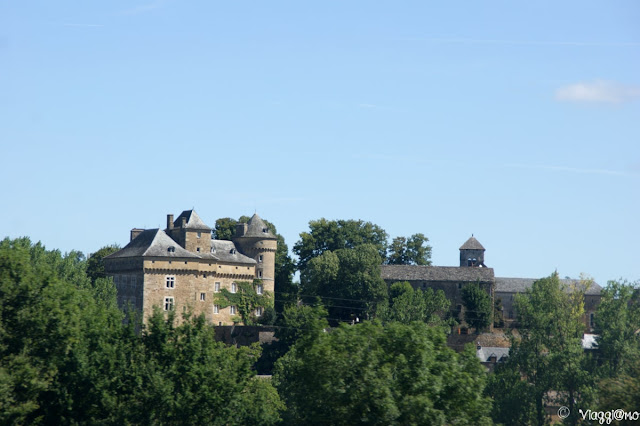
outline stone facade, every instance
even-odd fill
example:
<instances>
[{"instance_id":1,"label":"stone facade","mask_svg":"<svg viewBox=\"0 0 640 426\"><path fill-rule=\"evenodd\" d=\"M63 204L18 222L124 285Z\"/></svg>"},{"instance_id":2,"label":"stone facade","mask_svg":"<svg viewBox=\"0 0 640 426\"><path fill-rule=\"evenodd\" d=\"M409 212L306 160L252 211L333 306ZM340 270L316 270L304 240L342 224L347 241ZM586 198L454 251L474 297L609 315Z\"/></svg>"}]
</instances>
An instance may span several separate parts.
<instances>
[{"instance_id":1,"label":"stone facade","mask_svg":"<svg viewBox=\"0 0 640 426\"><path fill-rule=\"evenodd\" d=\"M215 295L223 288L235 293L238 282L245 281L262 280L255 289L259 292L268 292L273 295L274 290L276 238L266 227L261 218L256 214L242 227L244 232L236 235L232 241L212 240L211 230L193 210L184 211L174 222L173 215L167 215L167 229L132 229L131 240L127 246L104 259L106 273L113 277L117 292L118 303L121 308L130 307L142 314L143 321L147 320L155 306L164 311L174 310L179 314L176 319L181 320L181 313L189 311L196 315L204 314L207 321L216 325L231 325L239 313L235 305L223 308L216 302ZM259 310L254 315L262 315Z\"/></svg>"},{"instance_id":2,"label":"stone facade","mask_svg":"<svg viewBox=\"0 0 640 426\"><path fill-rule=\"evenodd\" d=\"M513 304L516 294L521 294L526 292L536 280L528 278L507 278L495 277L493 269L485 266L485 249L473 235L460 248L460 267L452 267L405 265L383 265L381 271L382 277L389 285L395 282L407 281L416 289L422 289L431 288L435 290L442 290L451 302L451 308L454 314L462 321L464 310L461 295L463 287L471 284L480 285L489 295L493 305L498 298L502 306L502 312L494 312L494 315L502 315L506 325L512 325L516 316ZM601 298L601 287L595 282L586 283L579 280L562 280L568 290L582 286L585 294L585 314L583 319L587 331L593 328L594 315Z\"/></svg>"}]
</instances>

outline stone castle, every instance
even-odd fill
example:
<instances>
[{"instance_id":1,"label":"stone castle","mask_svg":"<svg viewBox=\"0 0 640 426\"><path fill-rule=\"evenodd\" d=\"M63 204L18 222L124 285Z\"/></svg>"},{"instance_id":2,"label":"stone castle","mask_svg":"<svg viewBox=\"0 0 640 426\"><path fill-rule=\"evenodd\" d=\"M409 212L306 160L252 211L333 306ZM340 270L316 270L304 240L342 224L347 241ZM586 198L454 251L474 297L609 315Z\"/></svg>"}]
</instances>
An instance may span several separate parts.
<instances>
[{"instance_id":1,"label":"stone castle","mask_svg":"<svg viewBox=\"0 0 640 426\"><path fill-rule=\"evenodd\" d=\"M239 223L232 241L213 239L210 228L200 218L194 210L185 210L174 220L172 213L167 216L167 229L132 229L129 243L122 249L104 258L106 273L113 278L117 291L118 304L122 308L129 306L141 314L145 323L156 305L165 311L185 312L189 311L196 315L204 314L207 321L216 325L230 325L239 314L237 306L223 307L216 303L214 295L225 288L234 294L238 289L238 282L245 281L253 282L256 278L255 290L259 294L267 292L274 295L275 259L277 240L258 215L254 214L247 224ZM261 316L263 312L259 307L253 315ZM182 316L176 315L179 322Z\"/></svg>"}]
</instances>

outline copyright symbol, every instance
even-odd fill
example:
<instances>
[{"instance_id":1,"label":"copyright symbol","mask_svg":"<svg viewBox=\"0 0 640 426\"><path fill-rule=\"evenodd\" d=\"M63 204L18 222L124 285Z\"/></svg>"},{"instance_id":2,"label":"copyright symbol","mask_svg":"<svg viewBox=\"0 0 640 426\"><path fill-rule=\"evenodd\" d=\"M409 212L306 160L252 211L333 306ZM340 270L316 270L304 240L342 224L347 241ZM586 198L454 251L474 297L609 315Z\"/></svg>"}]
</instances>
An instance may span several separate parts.
<instances>
[{"instance_id":1,"label":"copyright symbol","mask_svg":"<svg viewBox=\"0 0 640 426\"><path fill-rule=\"evenodd\" d=\"M618 410L615 410L613 415L615 420L622 420L624 417L624 410L620 409L616 409Z\"/></svg>"},{"instance_id":2,"label":"copyright symbol","mask_svg":"<svg viewBox=\"0 0 640 426\"><path fill-rule=\"evenodd\" d=\"M564 406L561 406L558 410L558 415L561 419L565 419L570 416L570 411L568 407Z\"/></svg>"}]
</instances>

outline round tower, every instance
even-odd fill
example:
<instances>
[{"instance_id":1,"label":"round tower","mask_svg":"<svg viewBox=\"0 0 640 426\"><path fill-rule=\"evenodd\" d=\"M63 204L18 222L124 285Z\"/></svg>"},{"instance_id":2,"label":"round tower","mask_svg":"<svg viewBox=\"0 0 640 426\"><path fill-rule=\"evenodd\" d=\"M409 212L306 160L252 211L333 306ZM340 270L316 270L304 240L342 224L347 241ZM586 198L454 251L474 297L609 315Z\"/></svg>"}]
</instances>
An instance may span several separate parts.
<instances>
[{"instance_id":1,"label":"round tower","mask_svg":"<svg viewBox=\"0 0 640 426\"><path fill-rule=\"evenodd\" d=\"M255 213L246 225L237 226L236 230L236 234L233 238L234 243L240 252L247 256L252 258L257 262L256 269L256 278L263 280L264 289L273 293L274 289L275 269L275 258L277 247L277 238L268 228L262 219Z\"/></svg>"},{"instance_id":2,"label":"round tower","mask_svg":"<svg viewBox=\"0 0 640 426\"><path fill-rule=\"evenodd\" d=\"M472 235L460 248L460 267L487 267L484 263L484 255L485 249L476 238Z\"/></svg>"}]
</instances>

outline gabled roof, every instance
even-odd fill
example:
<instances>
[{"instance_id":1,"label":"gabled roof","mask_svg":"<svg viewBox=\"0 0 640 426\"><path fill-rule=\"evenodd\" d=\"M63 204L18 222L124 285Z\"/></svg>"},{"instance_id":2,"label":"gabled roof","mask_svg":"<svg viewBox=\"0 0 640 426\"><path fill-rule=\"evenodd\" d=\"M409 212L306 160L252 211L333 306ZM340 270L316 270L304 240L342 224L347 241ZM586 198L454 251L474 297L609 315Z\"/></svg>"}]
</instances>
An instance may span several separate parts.
<instances>
[{"instance_id":1,"label":"gabled roof","mask_svg":"<svg viewBox=\"0 0 640 426\"><path fill-rule=\"evenodd\" d=\"M509 356L510 348L500 347L481 347L476 353L481 362L488 362L490 357L495 356L497 361L501 361L503 357L505 358Z\"/></svg>"},{"instance_id":2,"label":"gabled roof","mask_svg":"<svg viewBox=\"0 0 640 426\"><path fill-rule=\"evenodd\" d=\"M476 238L472 236L460 247L460 250L485 250L485 249Z\"/></svg>"},{"instance_id":3,"label":"gabled roof","mask_svg":"<svg viewBox=\"0 0 640 426\"><path fill-rule=\"evenodd\" d=\"M211 240L212 254L211 252L212 257L224 262L236 263L252 265L257 263L255 259L246 256L239 252L232 241L224 240Z\"/></svg>"},{"instance_id":4,"label":"gabled roof","mask_svg":"<svg viewBox=\"0 0 640 426\"><path fill-rule=\"evenodd\" d=\"M185 258L200 258L200 257L184 249L163 231L158 229L148 229L143 231L133 240L122 249L117 252L105 257L105 259L109 259L133 257L162 257Z\"/></svg>"},{"instance_id":5,"label":"gabled roof","mask_svg":"<svg viewBox=\"0 0 640 426\"><path fill-rule=\"evenodd\" d=\"M496 277L495 280L496 283L495 292L524 293L531 288L534 282L538 280L533 278L516 278ZM593 281L584 293L587 295L597 295L601 294L602 287ZM579 287L584 285L582 281L577 279L560 279L560 282L566 286L569 289L575 286Z\"/></svg>"},{"instance_id":6,"label":"gabled roof","mask_svg":"<svg viewBox=\"0 0 640 426\"><path fill-rule=\"evenodd\" d=\"M271 232L268 228L264 221L256 213L252 216L248 222L247 231L244 236L247 237L259 237L265 239L277 239Z\"/></svg>"},{"instance_id":7,"label":"gabled roof","mask_svg":"<svg viewBox=\"0 0 640 426\"><path fill-rule=\"evenodd\" d=\"M211 228L205 224L194 210L185 210L178 216L174 222L174 227L180 228L183 216L186 220L186 229L190 229L206 231L211 231Z\"/></svg>"},{"instance_id":8,"label":"gabled roof","mask_svg":"<svg viewBox=\"0 0 640 426\"><path fill-rule=\"evenodd\" d=\"M494 278L494 271L492 268L472 267L453 267L431 266L409 265L381 265L381 275L384 280L389 281L442 281L465 282L492 282Z\"/></svg>"}]
</instances>

